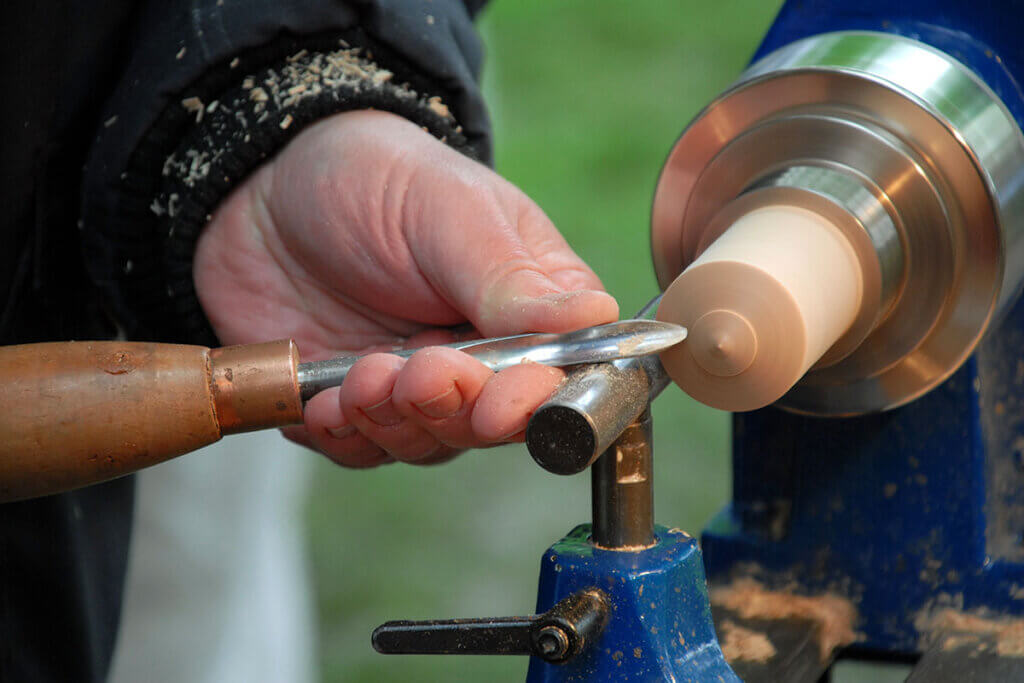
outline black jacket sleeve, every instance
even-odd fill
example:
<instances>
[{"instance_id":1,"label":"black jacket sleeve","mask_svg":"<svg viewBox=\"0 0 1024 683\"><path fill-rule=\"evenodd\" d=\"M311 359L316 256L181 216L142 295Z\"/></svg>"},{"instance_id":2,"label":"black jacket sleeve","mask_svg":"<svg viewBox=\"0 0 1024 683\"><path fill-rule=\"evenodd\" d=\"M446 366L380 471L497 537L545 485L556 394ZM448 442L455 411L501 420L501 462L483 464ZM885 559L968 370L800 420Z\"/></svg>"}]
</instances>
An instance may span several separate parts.
<instances>
[{"instance_id":1,"label":"black jacket sleeve","mask_svg":"<svg viewBox=\"0 0 1024 683\"><path fill-rule=\"evenodd\" d=\"M10 182L0 197L15 202L0 223L10 273L0 279L0 333L17 342L96 335L85 321L94 318L96 298L80 268L78 241L84 245L86 266L102 293L103 303L130 338L210 341L211 333L192 290L191 261L195 240L216 203L254 168L312 120L335 112L371 106L401 113L468 154L488 160L488 122L476 82L482 54L470 21L476 4L437 0L65 0L12 4L0 25L1 81L26 98L0 117L13 137L1 164ZM106 680L118 624L133 505L132 479L128 477L93 487L0 507L0 681L78 681L96 683ZM82 200L80 231L73 224L80 180Z\"/></svg>"},{"instance_id":2,"label":"black jacket sleeve","mask_svg":"<svg viewBox=\"0 0 1024 683\"><path fill-rule=\"evenodd\" d=\"M127 338L213 344L217 343L194 294L191 265L196 239L220 200L255 168L312 121L337 112L371 107L404 115L469 156L490 162L489 125L477 81L483 54L471 21L477 4L443 0L193 0L189 2L150 2L139 12L131 35L132 52L90 155L83 188L83 238L87 267Z\"/></svg>"}]
</instances>

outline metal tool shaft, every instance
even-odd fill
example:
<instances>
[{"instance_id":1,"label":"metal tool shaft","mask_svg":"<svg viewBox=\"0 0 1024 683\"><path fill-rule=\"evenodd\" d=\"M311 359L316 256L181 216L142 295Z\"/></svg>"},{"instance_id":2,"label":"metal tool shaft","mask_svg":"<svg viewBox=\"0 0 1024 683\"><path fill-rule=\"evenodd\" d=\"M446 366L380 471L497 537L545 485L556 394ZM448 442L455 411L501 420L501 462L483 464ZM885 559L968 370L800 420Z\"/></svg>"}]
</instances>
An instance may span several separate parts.
<instances>
[{"instance_id":1,"label":"metal tool shaft","mask_svg":"<svg viewBox=\"0 0 1024 683\"><path fill-rule=\"evenodd\" d=\"M656 321L632 319L593 327L562 334L528 334L492 339L472 340L445 345L473 356L493 370L499 371L526 361L560 367L638 357L656 353L684 340L686 336L686 329L680 326ZM328 360L303 363L298 366L298 379L303 400L307 400L324 389L342 384L348 372L361 356L351 356ZM407 349L392 352L407 359L419 349Z\"/></svg>"}]
</instances>

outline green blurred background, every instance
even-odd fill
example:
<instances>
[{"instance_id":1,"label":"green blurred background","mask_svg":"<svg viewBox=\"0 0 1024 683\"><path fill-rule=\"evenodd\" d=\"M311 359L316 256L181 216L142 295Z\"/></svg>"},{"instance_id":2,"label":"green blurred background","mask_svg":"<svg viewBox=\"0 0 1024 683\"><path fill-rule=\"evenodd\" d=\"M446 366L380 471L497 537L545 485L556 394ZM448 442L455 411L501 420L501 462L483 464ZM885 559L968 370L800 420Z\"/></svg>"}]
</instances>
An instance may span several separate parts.
<instances>
[{"instance_id":1,"label":"green blurred background","mask_svg":"<svg viewBox=\"0 0 1024 683\"><path fill-rule=\"evenodd\" d=\"M686 123L742 71L781 4L778 0L724 0L720 2L494 0L478 22L489 52L483 82L495 126L497 170L536 200L619 300L624 317L638 310L656 291L648 245L650 201L661 163ZM321 461L308 510L320 625L320 663L324 681L519 681L525 676L526 658L480 657L383 657L372 652L368 639L373 626L390 619L523 614L533 610L540 557L545 548L589 516L589 476L559 477L540 470L521 446L471 452L452 463L436 468L388 467L368 472L341 471ZM687 399L674 385L655 403L656 511L659 522L697 532L728 497L728 416Z\"/></svg>"}]
</instances>

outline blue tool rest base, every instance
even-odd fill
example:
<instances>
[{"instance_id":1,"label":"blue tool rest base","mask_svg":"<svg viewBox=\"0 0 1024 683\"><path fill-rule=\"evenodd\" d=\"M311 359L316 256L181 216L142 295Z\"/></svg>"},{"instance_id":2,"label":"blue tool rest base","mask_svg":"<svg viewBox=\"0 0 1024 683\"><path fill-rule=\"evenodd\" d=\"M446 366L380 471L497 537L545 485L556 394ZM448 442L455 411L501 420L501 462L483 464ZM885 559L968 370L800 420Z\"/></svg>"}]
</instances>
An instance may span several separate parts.
<instances>
[{"instance_id":1,"label":"blue tool rest base","mask_svg":"<svg viewBox=\"0 0 1024 683\"><path fill-rule=\"evenodd\" d=\"M657 545L635 552L607 550L595 547L589 542L590 524L579 526L550 548L542 558L536 613L543 613L563 598L580 590L597 587L609 596L612 607L607 625L598 640L567 664L550 664L531 656L527 679L529 683L580 681L720 681L727 683L739 681L724 659L713 628L700 550L695 539L681 531L656 527Z\"/></svg>"},{"instance_id":2,"label":"blue tool rest base","mask_svg":"<svg viewBox=\"0 0 1024 683\"><path fill-rule=\"evenodd\" d=\"M702 540L708 574L713 584L727 583L731 577L756 575L770 585L786 585L811 594L828 590L852 599L859 612L860 648L893 653L921 652L928 611L944 607L1012 617L1024 614L1024 307L1019 300L1007 317L986 336L977 353L945 384L909 405L883 414L844 419L805 418L771 408L734 416L733 501L708 525ZM787 2L754 58L809 35L841 30L872 30L896 33L928 43L966 64L988 82L1021 124L1024 99L1013 75L1024 73L1024 46L1016 19L1024 15L1024 2L885 1L847 3L819 1Z\"/></svg>"}]
</instances>

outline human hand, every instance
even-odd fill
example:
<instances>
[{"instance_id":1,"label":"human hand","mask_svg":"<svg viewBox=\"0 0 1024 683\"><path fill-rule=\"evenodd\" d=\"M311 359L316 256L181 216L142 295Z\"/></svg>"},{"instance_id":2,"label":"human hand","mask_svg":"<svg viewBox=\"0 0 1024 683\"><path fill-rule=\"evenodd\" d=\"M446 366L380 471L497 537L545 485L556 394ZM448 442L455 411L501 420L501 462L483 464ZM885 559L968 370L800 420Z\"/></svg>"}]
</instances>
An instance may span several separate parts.
<instances>
[{"instance_id":1,"label":"human hand","mask_svg":"<svg viewBox=\"0 0 1024 683\"><path fill-rule=\"evenodd\" d=\"M561 332L617 320L618 306L539 208L526 195L486 167L459 154L403 118L382 112L362 111L334 115L305 130L225 199L199 239L193 263L197 295L220 340L227 345L287 337L295 339L304 360L448 343L457 339L449 327L468 323L483 337L527 332ZM361 359L350 371L342 387L321 392L306 404L304 426L285 429L286 435L349 467L370 467L397 460L426 464L447 460L463 449L520 440L528 418L565 376L561 370L527 363L496 374L463 352L434 347L421 350L407 360L378 352Z\"/></svg>"}]
</instances>

